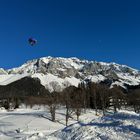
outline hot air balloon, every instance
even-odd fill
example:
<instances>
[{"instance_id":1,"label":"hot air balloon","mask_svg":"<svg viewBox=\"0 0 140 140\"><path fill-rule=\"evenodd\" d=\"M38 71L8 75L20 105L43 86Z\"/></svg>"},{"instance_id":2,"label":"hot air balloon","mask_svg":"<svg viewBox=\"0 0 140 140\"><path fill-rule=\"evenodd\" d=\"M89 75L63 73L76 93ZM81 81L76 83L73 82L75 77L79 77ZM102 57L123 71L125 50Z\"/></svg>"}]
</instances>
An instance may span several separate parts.
<instances>
[{"instance_id":1,"label":"hot air balloon","mask_svg":"<svg viewBox=\"0 0 140 140\"><path fill-rule=\"evenodd\" d=\"M29 38L28 41L28 43L32 46L34 46L37 42L37 40L33 38Z\"/></svg>"}]
</instances>

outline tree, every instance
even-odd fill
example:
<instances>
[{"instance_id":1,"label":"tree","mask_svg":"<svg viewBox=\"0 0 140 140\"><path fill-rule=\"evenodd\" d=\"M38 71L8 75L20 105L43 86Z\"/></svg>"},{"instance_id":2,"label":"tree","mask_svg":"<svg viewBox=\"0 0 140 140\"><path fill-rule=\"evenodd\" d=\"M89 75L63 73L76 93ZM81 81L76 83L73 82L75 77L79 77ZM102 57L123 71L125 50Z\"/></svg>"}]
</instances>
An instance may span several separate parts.
<instances>
[{"instance_id":1,"label":"tree","mask_svg":"<svg viewBox=\"0 0 140 140\"><path fill-rule=\"evenodd\" d=\"M101 84L99 85L98 86L98 90L97 91L99 92L101 103L101 107L103 111L103 115L105 115L106 109L109 103L109 97L108 88L105 84Z\"/></svg>"},{"instance_id":2,"label":"tree","mask_svg":"<svg viewBox=\"0 0 140 140\"><path fill-rule=\"evenodd\" d=\"M140 113L140 89L134 89L136 90L132 90L128 95L129 104L133 106L134 110L136 113Z\"/></svg>"},{"instance_id":3,"label":"tree","mask_svg":"<svg viewBox=\"0 0 140 140\"><path fill-rule=\"evenodd\" d=\"M81 88L76 88L73 93L72 106L73 109L77 117L77 121L79 121L79 117L81 114L83 108L85 104L85 102L84 97L85 97L84 93Z\"/></svg>"},{"instance_id":4,"label":"tree","mask_svg":"<svg viewBox=\"0 0 140 140\"><path fill-rule=\"evenodd\" d=\"M51 93L47 95L47 105L49 106L49 110L51 115L51 119L54 123L56 119L55 117L56 115L55 116L56 112L56 110L58 102L59 93L58 93L54 91L54 92Z\"/></svg>"},{"instance_id":5,"label":"tree","mask_svg":"<svg viewBox=\"0 0 140 140\"><path fill-rule=\"evenodd\" d=\"M99 86L95 83L89 82L88 85L88 91L90 95L90 99L91 107L93 107L95 110L96 116L97 114L97 109L98 111L97 104L97 86Z\"/></svg>"},{"instance_id":6,"label":"tree","mask_svg":"<svg viewBox=\"0 0 140 140\"><path fill-rule=\"evenodd\" d=\"M73 101L72 101L74 97L73 96L74 91L76 87L72 86L69 87L63 90L62 95L61 99L62 97L62 102L63 102L66 108L66 127L68 125L68 121L71 116L71 115L73 112L72 105L73 107Z\"/></svg>"},{"instance_id":7,"label":"tree","mask_svg":"<svg viewBox=\"0 0 140 140\"><path fill-rule=\"evenodd\" d=\"M84 112L86 113L86 109L90 107L90 98L88 90L86 83L83 82L79 84L78 87L79 88L81 89L81 93L80 94L82 95L83 103Z\"/></svg>"},{"instance_id":8,"label":"tree","mask_svg":"<svg viewBox=\"0 0 140 140\"><path fill-rule=\"evenodd\" d=\"M114 113L118 112L117 111L117 109L121 109L122 104L124 104L126 100L125 101L125 97L122 91L118 86L114 86L111 90L110 88L110 98L111 104L114 108Z\"/></svg>"}]
</instances>

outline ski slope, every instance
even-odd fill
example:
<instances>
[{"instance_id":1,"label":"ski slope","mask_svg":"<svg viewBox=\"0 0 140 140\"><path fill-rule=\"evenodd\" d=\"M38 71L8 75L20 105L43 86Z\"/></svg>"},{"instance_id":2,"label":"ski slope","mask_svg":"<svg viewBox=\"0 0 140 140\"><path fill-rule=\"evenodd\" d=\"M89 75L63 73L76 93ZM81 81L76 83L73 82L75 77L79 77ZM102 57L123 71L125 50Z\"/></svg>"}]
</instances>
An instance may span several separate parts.
<instances>
[{"instance_id":1,"label":"ski slope","mask_svg":"<svg viewBox=\"0 0 140 140\"><path fill-rule=\"evenodd\" d=\"M11 83L21 79L30 75L31 74L24 73L26 74L11 74L7 75L9 74L3 75L5 74L1 75L0 76L0 85L7 85Z\"/></svg>"}]
</instances>

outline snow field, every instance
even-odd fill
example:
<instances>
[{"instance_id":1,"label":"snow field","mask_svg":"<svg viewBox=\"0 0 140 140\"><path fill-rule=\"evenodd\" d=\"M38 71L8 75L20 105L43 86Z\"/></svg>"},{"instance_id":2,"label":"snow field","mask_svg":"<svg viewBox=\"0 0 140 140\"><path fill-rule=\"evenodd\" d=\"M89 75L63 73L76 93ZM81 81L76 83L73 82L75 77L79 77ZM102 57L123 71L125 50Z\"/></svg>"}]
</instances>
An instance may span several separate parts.
<instances>
[{"instance_id":1,"label":"snow field","mask_svg":"<svg viewBox=\"0 0 140 140\"><path fill-rule=\"evenodd\" d=\"M76 116L74 115L70 118L68 127L65 127L65 109L61 108L56 111L56 122L52 122L51 119L50 115L46 107L39 107L37 106L31 109L29 108L23 108L19 109L9 112L1 108L0 113L0 139L3 140L11 140L15 139L26 140L139 140L140 138L140 115L135 113L132 111L128 111L122 110L115 114L111 113L113 112L108 112L106 116L103 117L101 113L98 113L98 116L96 116L94 111L92 110L88 110L80 116L80 120L78 123L76 120Z\"/></svg>"}]
</instances>

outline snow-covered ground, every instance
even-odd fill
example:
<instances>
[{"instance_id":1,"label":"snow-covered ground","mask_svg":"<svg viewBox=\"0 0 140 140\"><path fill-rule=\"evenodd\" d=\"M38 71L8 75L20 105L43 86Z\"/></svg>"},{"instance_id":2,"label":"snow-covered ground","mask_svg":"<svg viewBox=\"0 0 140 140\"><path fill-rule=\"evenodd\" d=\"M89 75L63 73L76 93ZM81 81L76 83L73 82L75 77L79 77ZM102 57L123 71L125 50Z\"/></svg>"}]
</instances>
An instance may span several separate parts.
<instances>
[{"instance_id":1,"label":"snow-covered ground","mask_svg":"<svg viewBox=\"0 0 140 140\"><path fill-rule=\"evenodd\" d=\"M64 115L65 110L63 109L58 109L56 113L56 122L54 122L50 121L50 115L46 109L46 108L41 107L39 110L39 107L36 107L32 109L26 108L19 109L9 112L5 110L0 109L0 140L11 140L15 139L26 140L92 140L140 140L140 115L135 113L131 111L126 111L122 110L117 113L118 114L114 114L110 112L104 117L103 118L100 112L98 116L96 116L94 111L90 110L80 116L80 120L81 121L77 122L74 115L72 120L72 117L69 122L69 126L65 128L65 113Z\"/></svg>"},{"instance_id":2,"label":"snow-covered ground","mask_svg":"<svg viewBox=\"0 0 140 140\"><path fill-rule=\"evenodd\" d=\"M56 113L56 121L55 123L51 121L51 119L50 115L47 110L47 107L34 107L33 109L27 108L18 109L13 111L7 111L3 109L0 109L0 140L23 139L23 140L30 139L43 139L43 137L44 135L46 140L46 136L53 133L54 132L64 128L65 126L65 118L64 109L59 109ZM70 118L69 124L72 124L76 122L75 120L71 119Z\"/></svg>"}]
</instances>

